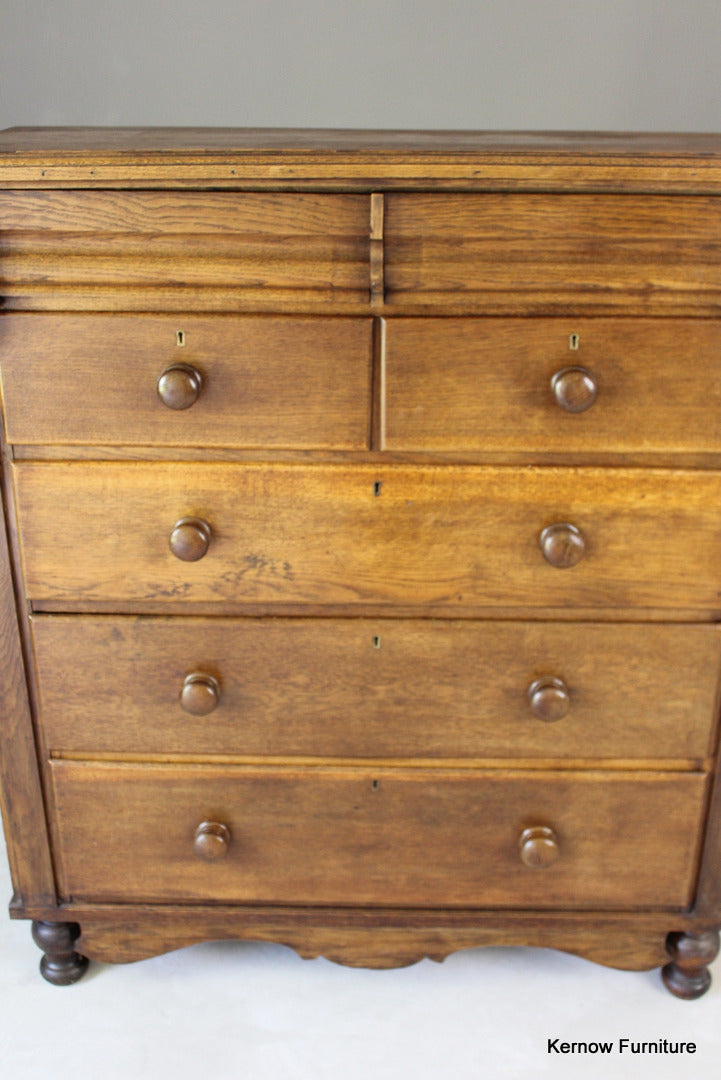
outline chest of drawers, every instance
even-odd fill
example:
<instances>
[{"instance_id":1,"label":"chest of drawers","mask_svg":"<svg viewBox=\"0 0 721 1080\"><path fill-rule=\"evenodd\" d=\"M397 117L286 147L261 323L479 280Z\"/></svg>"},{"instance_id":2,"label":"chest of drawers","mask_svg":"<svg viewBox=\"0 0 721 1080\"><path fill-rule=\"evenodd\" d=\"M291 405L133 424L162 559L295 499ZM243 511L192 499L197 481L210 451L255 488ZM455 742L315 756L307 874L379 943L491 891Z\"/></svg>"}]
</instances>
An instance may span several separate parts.
<instances>
[{"instance_id":1,"label":"chest of drawers","mask_svg":"<svg viewBox=\"0 0 721 1080\"><path fill-rule=\"evenodd\" d=\"M14 887L11 916L32 919L47 980L73 983L91 959L130 961L210 938L262 939L353 965L388 967L489 943L550 946L624 969L660 967L672 993L693 998L707 989L721 921L721 795L717 757L721 622L721 140L711 136L582 136L260 131L14 129L0 135L0 369L3 411L1 800Z\"/></svg>"}]
</instances>

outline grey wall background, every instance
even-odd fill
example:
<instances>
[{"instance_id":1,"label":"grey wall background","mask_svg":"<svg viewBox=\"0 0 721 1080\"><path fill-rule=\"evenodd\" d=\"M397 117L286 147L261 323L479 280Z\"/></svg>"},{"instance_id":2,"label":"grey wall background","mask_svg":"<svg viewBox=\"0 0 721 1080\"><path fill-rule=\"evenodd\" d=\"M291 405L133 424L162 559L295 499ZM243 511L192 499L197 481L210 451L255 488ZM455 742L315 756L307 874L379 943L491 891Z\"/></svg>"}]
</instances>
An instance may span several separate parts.
<instances>
[{"instance_id":1,"label":"grey wall background","mask_svg":"<svg viewBox=\"0 0 721 1080\"><path fill-rule=\"evenodd\" d=\"M721 129L721 3L717 0L391 0L253 0L120 0L0 0L0 128L16 124L192 124L288 126L610 129L710 131Z\"/></svg>"}]
</instances>

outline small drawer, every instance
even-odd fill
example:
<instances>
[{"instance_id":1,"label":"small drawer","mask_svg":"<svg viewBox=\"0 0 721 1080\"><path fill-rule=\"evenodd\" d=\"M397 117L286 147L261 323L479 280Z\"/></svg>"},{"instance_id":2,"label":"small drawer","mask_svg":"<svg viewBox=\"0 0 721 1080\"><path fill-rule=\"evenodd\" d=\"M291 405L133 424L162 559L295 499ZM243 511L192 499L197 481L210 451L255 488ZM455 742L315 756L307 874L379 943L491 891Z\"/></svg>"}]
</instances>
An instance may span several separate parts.
<instances>
[{"instance_id":1,"label":"small drawer","mask_svg":"<svg viewBox=\"0 0 721 1080\"><path fill-rule=\"evenodd\" d=\"M385 426L384 448L393 450L520 452L529 461L540 456L616 455L721 452L721 322L712 320L586 319L398 319L386 320Z\"/></svg>"},{"instance_id":2,"label":"small drawer","mask_svg":"<svg viewBox=\"0 0 721 1080\"><path fill-rule=\"evenodd\" d=\"M49 752L331 757L335 758L436 759L472 758L700 760L711 754L721 653L721 626L609 624L452 620L144 617L39 615L32 618L42 727Z\"/></svg>"},{"instance_id":3,"label":"small drawer","mask_svg":"<svg viewBox=\"0 0 721 1080\"><path fill-rule=\"evenodd\" d=\"M714 196L510 193L460 194L389 193L385 207L385 289L388 310L411 307L450 314L455 309L482 314L611 314L619 312L642 315L680 314L717 316L721 297L721 200Z\"/></svg>"},{"instance_id":4,"label":"small drawer","mask_svg":"<svg viewBox=\"0 0 721 1080\"><path fill-rule=\"evenodd\" d=\"M706 782L703 774L516 772L458 770L191 766L56 761L51 767L59 838L60 892L65 897L103 901L279 903L536 908L630 907L683 908L691 901Z\"/></svg>"},{"instance_id":5,"label":"small drawer","mask_svg":"<svg viewBox=\"0 0 721 1080\"><path fill-rule=\"evenodd\" d=\"M25 462L13 466L28 599L53 604L139 602L161 603L343 605L359 611L367 604L404 604L417 613L421 607L481 609L520 604L541 608L569 607L719 609L721 472L606 468L529 468L207 463Z\"/></svg>"},{"instance_id":6,"label":"small drawer","mask_svg":"<svg viewBox=\"0 0 721 1080\"><path fill-rule=\"evenodd\" d=\"M197 447L258 447L366 449L370 415L371 319L298 317L19 314L0 316L1 370L7 440L18 444L112 444Z\"/></svg>"}]
</instances>

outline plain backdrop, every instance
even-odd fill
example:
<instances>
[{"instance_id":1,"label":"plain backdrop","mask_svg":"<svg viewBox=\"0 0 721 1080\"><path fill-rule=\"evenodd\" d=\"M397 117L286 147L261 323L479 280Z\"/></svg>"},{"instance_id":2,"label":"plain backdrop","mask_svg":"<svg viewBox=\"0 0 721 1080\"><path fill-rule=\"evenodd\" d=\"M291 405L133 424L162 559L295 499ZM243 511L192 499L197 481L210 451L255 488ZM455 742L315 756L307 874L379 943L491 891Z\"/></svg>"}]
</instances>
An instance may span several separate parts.
<instances>
[{"instance_id":1,"label":"plain backdrop","mask_svg":"<svg viewBox=\"0 0 721 1080\"><path fill-rule=\"evenodd\" d=\"M0 0L0 127L16 124L61 124L309 126L433 128L717 130L721 98L721 4L716 0L463 0L253 0L129 0L109 4L96 0Z\"/></svg>"},{"instance_id":2,"label":"plain backdrop","mask_svg":"<svg viewBox=\"0 0 721 1080\"><path fill-rule=\"evenodd\" d=\"M459 0L358 0L354 2L258 0L127 0L116 4L89 0L0 0L0 126L36 124L205 125L714 131L721 129L721 4L716 0ZM441 966L428 961L396 972L366 972L300 959L281 946L212 942L122 968L94 966L84 981L67 989L52 988L41 980L28 924L11 922L0 914L0 1075L25 1080L244 1078L255 1080L372 1080L575 1077L718 1077L721 1067L721 971L711 992L698 1003L681 1003L663 991L657 974L620 974L553 951L490 949L455 954ZM694 1039L699 1049L694 1057L560 1058L547 1054L547 1039ZM1 864L0 899L10 899L10 883Z\"/></svg>"}]
</instances>

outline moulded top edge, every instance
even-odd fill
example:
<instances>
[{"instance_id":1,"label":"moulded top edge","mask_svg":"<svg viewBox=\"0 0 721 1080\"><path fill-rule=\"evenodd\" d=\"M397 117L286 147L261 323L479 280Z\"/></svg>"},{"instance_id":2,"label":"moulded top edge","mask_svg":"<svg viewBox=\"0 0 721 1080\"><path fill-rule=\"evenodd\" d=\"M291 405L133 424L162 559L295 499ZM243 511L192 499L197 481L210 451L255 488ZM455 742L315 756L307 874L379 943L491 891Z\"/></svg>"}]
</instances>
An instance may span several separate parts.
<instances>
[{"instance_id":1,"label":"moulded top edge","mask_svg":"<svg viewBox=\"0 0 721 1080\"><path fill-rule=\"evenodd\" d=\"M381 190L401 187L468 190L486 188L711 193L721 191L721 134L686 133L399 131L308 129L158 128L36 128L10 128L0 133L0 187L256 187Z\"/></svg>"}]
</instances>

